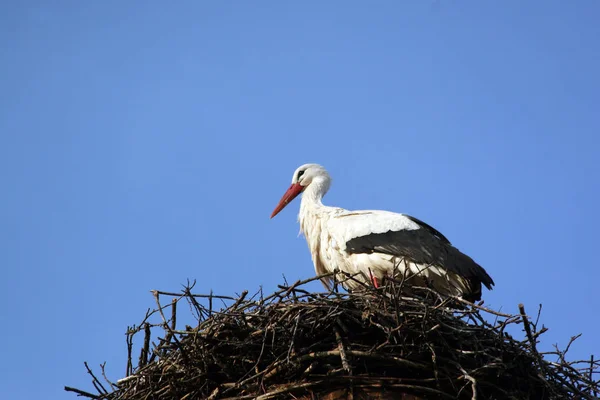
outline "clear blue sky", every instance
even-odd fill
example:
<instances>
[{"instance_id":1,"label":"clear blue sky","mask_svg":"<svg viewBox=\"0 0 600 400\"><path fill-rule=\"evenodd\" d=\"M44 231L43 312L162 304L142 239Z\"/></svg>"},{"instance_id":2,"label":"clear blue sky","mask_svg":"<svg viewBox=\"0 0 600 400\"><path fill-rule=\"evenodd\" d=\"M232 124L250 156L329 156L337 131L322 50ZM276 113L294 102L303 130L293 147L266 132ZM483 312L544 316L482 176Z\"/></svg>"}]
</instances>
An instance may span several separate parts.
<instances>
[{"instance_id":1,"label":"clear blue sky","mask_svg":"<svg viewBox=\"0 0 600 400\"><path fill-rule=\"evenodd\" d=\"M269 292L286 276L290 282L314 274L305 240L297 237L297 201L272 221L268 218L298 165L309 162L323 163L335 179L326 203L352 209L383 209L411 214L433 225L486 268L496 281L496 290L484 293L487 305L514 313L521 301L532 314L543 303L542 321L549 329L542 346L565 345L572 334L584 333L571 352L573 357L600 355L598 311L600 195L598 159L600 155L600 4L596 1L423 1L235 2L77 1L4 2L0 9L0 181L0 243L3 363L0 384L3 398L75 398L61 391L64 384L92 390L82 362L96 366L105 360L111 379L123 377L126 352L124 331L154 305L150 289L178 290L187 278L198 279L196 291L229 294L263 286Z\"/></svg>"}]
</instances>

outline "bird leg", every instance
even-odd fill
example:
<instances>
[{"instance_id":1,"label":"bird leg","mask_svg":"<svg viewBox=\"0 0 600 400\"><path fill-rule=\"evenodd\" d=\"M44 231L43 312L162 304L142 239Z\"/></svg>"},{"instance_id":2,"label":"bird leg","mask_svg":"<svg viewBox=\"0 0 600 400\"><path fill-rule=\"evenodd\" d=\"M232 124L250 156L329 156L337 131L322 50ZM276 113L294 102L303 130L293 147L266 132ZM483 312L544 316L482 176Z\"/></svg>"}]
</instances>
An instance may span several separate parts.
<instances>
[{"instance_id":1,"label":"bird leg","mask_svg":"<svg viewBox=\"0 0 600 400\"><path fill-rule=\"evenodd\" d=\"M379 285L377 279L372 273L371 269L369 269L369 273L371 282L372 282L374 287L377 289L379 288Z\"/></svg>"}]
</instances>

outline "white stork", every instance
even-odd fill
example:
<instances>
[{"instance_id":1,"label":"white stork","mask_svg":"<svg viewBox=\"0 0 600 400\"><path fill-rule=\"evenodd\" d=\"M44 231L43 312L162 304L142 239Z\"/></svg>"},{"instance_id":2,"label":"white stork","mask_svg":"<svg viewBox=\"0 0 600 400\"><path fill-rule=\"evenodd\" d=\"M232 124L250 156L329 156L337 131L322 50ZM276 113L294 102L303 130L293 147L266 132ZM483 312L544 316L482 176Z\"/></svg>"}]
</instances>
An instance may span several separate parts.
<instances>
[{"instance_id":1,"label":"white stork","mask_svg":"<svg viewBox=\"0 0 600 400\"><path fill-rule=\"evenodd\" d=\"M412 286L429 286L442 294L459 296L472 302L481 299L481 283L491 290L494 282L485 270L468 256L453 247L446 237L429 225L411 216L386 211L372 210L351 211L323 205L322 199L330 187L331 179L325 168L317 164L305 164L295 170L291 184L272 213L271 218L278 214L285 206L302 192L302 197L298 218L301 230L307 240L317 275L339 270L355 275L358 281L365 283L370 281L377 287L377 282L387 276L401 277ZM347 289L353 289L361 284L349 280L345 285ZM331 280L325 280L324 285L331 288Z\"/></svg>"}]
</instances>

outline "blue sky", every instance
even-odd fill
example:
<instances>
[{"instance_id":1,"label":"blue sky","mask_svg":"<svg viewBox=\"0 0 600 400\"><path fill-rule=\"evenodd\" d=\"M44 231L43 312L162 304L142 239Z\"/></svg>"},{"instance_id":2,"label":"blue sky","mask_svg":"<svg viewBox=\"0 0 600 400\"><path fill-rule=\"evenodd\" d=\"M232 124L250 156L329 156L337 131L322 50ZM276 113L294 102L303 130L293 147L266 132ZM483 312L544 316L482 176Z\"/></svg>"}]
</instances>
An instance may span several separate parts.
<instances>
[{"instance_id":1,"label":"blue sky","mask_svg":"<svg viewBox=\"0 0 600 400\"><path fill-rule=\"evenodd\" d=\"M124 332L155 304L149 289L177 291L188 278L197 279L196 292L231 294L245 290L274 289L284 274L291 282L314 274L305 240L297 237L297 201L271 221L270 214L300 163L317 162L327 167L335 180L325 203L352 209L383 209L411 214L434 226L486 268L497 283L494 292L484 292L487 306L513 313L521 301L532 314L543 303L542 322L551 329L543 338L542 348L566 344L572 335L584 333L572 348L572 358L600 355L597 314L599 197L600 65L600 3L592 0L567 1L493 2L439 0L435 1L323 2L187 2L57 1L4 2L0 9L0 174L3 190L0 199L0 262L4 271L0 293L3 306L0 339L5 345L0 385L5 398L75 398L61 391L64 384L92 390L82 362L95 366L105 361L111 379L123 377L126 353Z\"/></svg>"}]
</instances>

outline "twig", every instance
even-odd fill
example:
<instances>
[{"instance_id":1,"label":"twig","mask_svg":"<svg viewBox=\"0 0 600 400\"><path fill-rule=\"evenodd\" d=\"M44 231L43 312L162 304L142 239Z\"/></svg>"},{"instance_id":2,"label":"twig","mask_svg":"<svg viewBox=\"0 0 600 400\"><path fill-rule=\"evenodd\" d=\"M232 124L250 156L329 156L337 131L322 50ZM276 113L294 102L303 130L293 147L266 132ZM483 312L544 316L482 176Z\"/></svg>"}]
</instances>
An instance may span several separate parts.
<instances>
[{"instance_id":1,"label":"twig","mask_svg":"<svg viewBox=\"0 0 600 400\"><path fill-rule=\"evenodd\" d=\"M111 386L111 390L115 390L118 389L116 385L111 382L107 377L105 369L106 363L107 362L105 362L100 365L102 374L106 382Z\"/></svg>"},{"instance_id":2,"label":"twig","mask_svg":"<svg viewBox=\"0 0 600 400\"><path fill-rule=\"evenodd\" d=\"M348 362L347 355L344 346L342 338L340 334L339 329L337 325L334 325L334 330L340 356L342 364L343 369L350 374L352 374L352 372L350 366Z\"/></svg>"},{"instance_id":3,"label":"twig","mask_svg":"<svg viewBox=\"0 0 600 400\"><path fill-rule=\"evenodd\" d=\"M129 326L126 335L127 354L127 360L126 371L125 376L129 376L132 372L133 368L132 363L132 355L133 341L133 337L134 333L130 331Z\"/></svg>"},{"instance_id":4,"label":"twig","mask_svg":"<svg viewBox=\"0 0 600 400\"><path fill-rule=\"evenodd\" d=\"M82 390L67 386L64 386L64 390L70 392L72 392L76 393L80 396L81 396L93 399L97 399L102 398L98 395L96 395Z\"/></svg>"},{"instance_id":5,"label":"twig","mask_svg":"<svg viewBox=\"0 0 600 400\"><path fill-rule=\"evenodd\" d=\"M294 326L294 330L293 330L287 355L287 360L289 363L290 359L290 355L293 353L292 352L294 346L294 342L296 337L296 334L299 324L302 313L298 313L296 317L296 321Z\"/></svg>"},{"instance_id":6,"label":"twig","mask_svg":"<svg viewBox=\"0 0 600 400\"><path fill-rule=\"evenodd\" d=\"M178 300L176 299L172 299L172 306L171 325L171 331L175 331L176 327L177 315L177 304Z\"/></svg>"},{"instance_id":7,"label":"twig","mask_svg":"<svg viewBox=\"0 0 600 400\"><path fill-rule=\"evenodd\" d=\"M470 305L471 306L479 310L485 311L487 313L497 316L508 318L512 317L512 315L499 312L470 302L459 297L453 297L453 299L464 304Z\"/></svg>"},{"instance_id":8,"label":"twig","mask_svg":"<svg viewBox=\"0 0 600 400\"><path fill-rule=\"evenodd\" d=\"M159 298L159 293L156 291L152 291L158 306L159 312L162 318L164 325L166 331L167 329L168 333L164 343L168 343L171 338L173 339L178 347L183 358L186 363L190 362L184 348L182 347L180 342L177 338L170 326L163 313Z\"/></svg>"},{"instance_id":9,"label":"twig","mask_svg":"<svg viewBox=\"0 0 600 400\"><path fill-rule=\"evenodd\" d=\"M144 343L140 353L138 364L139 368L140 368L146 365L148 361L149 348L150 344L151 334L150 326L147 322L145 325Z\"/></svg>"},{"instance_id":10,"label":"twig","mask_svg":"<svg viewBox=\"0 0 600 400\"><path fill-rule=\"evenodd\" d=\"M182 293L171 292L155 290L150 291L153 293L156 292L156 294L161 295L181 297L186 296L197 298L213 298L226 300L230 300L234 301L237 298L230 296L226 296L210 294L195 294L188 292L186 287Z\"/></svg>"},{"instance_id":11,"label":"twig","mask_svg":"<svg viewBox=\"0 0 600 400\"><path fill-rule=\"evenodd\" d=\"M472 395L471 400L477 400L477 381L468 373L461 367L461 371L463 374L463 378L471 382Z\"/></svg>"},{"instance_id":12,"label":"twig","mask_svg":"<svg viewBox=\"0 0 600 400\"><path fill-rule=\"evenodd\" d=\"M101 394L108 394L108 392L89 367L86 361L84 364L89 375L90 374L93 378L92 382L97 391Z\"/></svg>"},{"instance_id":13,"label":"twig","mask_svg":"<svg viewBox=\"0 0 600 400\"><path fill-rule=\"evenodd\" d=\"M597 392L595 387L594 386L593 376L594 368L594 355L592 354L590 358L589 378L590 384L590 394L592 391L592 387L594 396L597 396Z\"/></svg>"}]
</instances>

